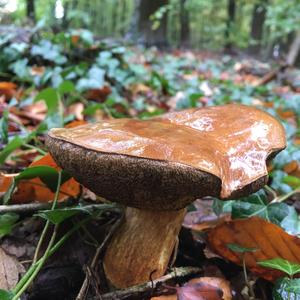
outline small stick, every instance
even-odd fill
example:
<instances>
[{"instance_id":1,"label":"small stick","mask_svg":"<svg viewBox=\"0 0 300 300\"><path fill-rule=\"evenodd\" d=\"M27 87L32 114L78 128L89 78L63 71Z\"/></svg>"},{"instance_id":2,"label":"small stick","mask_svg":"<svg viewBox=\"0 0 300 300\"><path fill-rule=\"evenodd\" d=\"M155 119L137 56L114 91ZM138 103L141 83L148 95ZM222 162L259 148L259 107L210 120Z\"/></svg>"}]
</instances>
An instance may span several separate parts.
<instances>
[{"instance_id":1,"label":"small stick","mask_svg":"<svg viewBox=\"0 0 300 300\"><path fill-rule=\"evenodd\" d=\"M180 277L184 277L190 275L199 273L203 270L197 267L180 267L178 268L173 268L171 272L159 278L140 285L133 286L126 289L119 290L101 295L102 299L103 300L111 300L116 299L120 300L130 296L138 294L152 290L156 288L160 285L172 279ZM87 300L97 300L97 298L93 297L95 298L90 298Z\"/></svg>"},{"instance_id":2,"label":"small stick","mask_svg":"<svg viewBox=\"0 0 300 300\"><path fill-rule=\"evenodd\" d=\"M20 213L34 213L40 210L44 210L51 209L52 203L50 202L48 203L32 203L26 204L6 205L0 205L0 214L5 213L11 212ZM90 209L99 209L103 206L107 207L108 205L109 204L100 203L98 204L94 204L82 206L85 208ZM72 201L68 202L67 200L67 202L63 202L57 203L57 207L55 208L61 208L72 205ZM116 208L115 204L111 204L112 208L112 209Z\"/></svg>"}]
</instances>

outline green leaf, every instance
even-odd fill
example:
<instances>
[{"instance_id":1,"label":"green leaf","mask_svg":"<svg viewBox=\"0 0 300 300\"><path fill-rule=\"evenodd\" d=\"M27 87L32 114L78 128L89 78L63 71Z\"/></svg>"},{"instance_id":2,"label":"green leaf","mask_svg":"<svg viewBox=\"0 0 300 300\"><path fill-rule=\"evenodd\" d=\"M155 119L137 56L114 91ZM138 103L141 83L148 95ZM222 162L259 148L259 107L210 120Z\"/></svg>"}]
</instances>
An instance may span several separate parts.
<instances>
[{"instance_id":1,"label":"green leaf","mask_svg":"<svg viewBox=\"0 0 300 300\"><path fill-rule=\"evenodd\" d=\"M74 92L75 90L75 86L72 81L66 80L68 81L64 81L59 85L58 90L61 94Z\"/></svg>"},{"instance_id":2,"label":"green leaf","mask_svg":"<svg viewBox=\"0 0 300 300\"><path fill-rule=\"evenodd\" d=\"M113 204L104 204L102 205L97 205L97 208L90 206L84 207L86 206L81 206L69 207L60 209L50 210L46 210L39 212L35 215L45 219L48 220L54 224L59 224L71 217L78 214L83 213L92 215L94 212L98 213L114 207L116 206Z\"/></svg>"},{"instance_id":3,"label":"green leaf","mask_svg":"<svg viewBox=\"0 0 300 300\"><path fill-rule=\"evenodd\" d=\"M0 290L0 299L3 300L12 300L14 296L14 294L12 292L1 289Z\"/></svg>"},{"instance_id":4,"label":"green leaf","mask_svg":"<svg viewBox=\"0 0 300 300\"><path fill-rule=\"evenodd\" d=\"M289 206L289 213L282 221L280 225L286 232L292 235L299 235L300 233L300 220L299 216L297 212L293 206Z\"/></svg>"},{"instance_id":5,"label":"green leaf","mask_svg":"<svg viewBox=\"0 0 300 300\"><path fill-rule=\"evenodd\" d=\"M258 250L258 249L255 248L243 247L237 244L231 243L230 243L226 245L228 249L232 250L232 251L241 253L254 252Z\"/></svg>"},{"instance_id":6,"label":"green leaf","mask_svg":"<svg viewBox=\"0 0 300 300\"><path fill-rule=\"evenodd\" d=\"M61 103L59 94L57 90L53 88L47 88L43 90L36 96L35 101L42 100L46 103L47 107L47 116L45 121L44 121L47 125L48 129L50 129L56 127L63 127L63 116L62 105Z\"/></svg>"},{"instance_id":7,"label":"green leaf","mask_svg":"<svg viewBox=\"0 0 300 300\"><path fill-rule=\"evenodd\" d=\"M289 211L289 206L284 203L268 203L266 195L264 190L261 190L256 193L248 197L242 198L233 202L232 207L232 216L234 219L239 218L248 218L254 216L258 216L279 226L283 219L288 215Z\"/></svg>"},{"instance_id":8,"label":"green leaf","mask_svg":"<svg viewBox=\"0 0 300 300\"><path fill-rule=\"evenodd\" d=\"M2 118L0 120L0 134L1 142L5 144L8 142L8 110L5 110L2 115Z\"/></svg>"},{"instance_id":9,"label":"green leaf","mask_svg":"<svg viewBox=\"0 0 300 300\"><path fill-rule=\"evenodd\" d=\"M34 178L39 177L42 182L53 192L55 192L57 188L58 175L58 171L55 169L49 166L44 165L46 166L36 166L30 167L21 172L18 176L15 177L15 179L16 183L21 180ZM61 185L72 177L66 172L62 170L62 174Z\"/></svg>"},{"instance_id":10,"label":"green leaf","mask_svg":"<svg viewBox=\"0 0 300 300\"><path fill-rule=\"evenodd\" d=\"M216 198L214 198L213 205L212 207L215 214L219 216L220 214L225 213L231 213L232 209L232 205L235 201L233 200L223 201Z\"/></svg>"},{"instance_id":11,"label":"green leaf","mask_svg":"<svg viewBox=\"0 0 300 300\"><path fill-rule=\"evenodd\" d=\"M265 267L282 271L290 276L292 276L300 272L300 265L296 263L288 262L290 261L280 258L273 258L275 259L265 260L257 262L257 264L263 267Z\"/></svg>"},{"instance_id":12,"label":"green leaf","mask_svg":"<svg viewBox=\"0 0 300 300\"><path fill-rule=\"evenodd\" d=\"M3 164L8 156L15 150L21 146L24 142L23 139L18 136L15 137L15 138L8 143L0 153L0 164Z\"/></svg>"},{"instance_id":13,"label":"green leaf","mask_svg":"<svg viewBox=\"0 0 300 300\"><path fill-rule=\"evenodd\" d=\"M287 286L286 285L286 290L289 292L295 293L299 295L299 299L300 297L300 279L298 278L296 279L290 279Z\"/></svg>"},{"instance_id":14,"label":"green leaf","mask_svg":"<svg viewBox=\"0 0 300 300\"><path fill-rule=\"evenodd\" d=\"M288 175L283 178L283 182L294 188L296 188L300 187L300 178L294 176Z\"/></svg>"},{"instance_id":15,"label":"green leaf","mask_svg":"<svg viewBox=\"0 0 300 300\"><path fill-rule=\"evenodd\" d=\"M0 238L10 233L14 226L17 221L18 221L19 217L20 216L15 213L6 213L0 215Z\"/></svg>"},{"instance_id":16,"label":"green leaf","mask_svg":"<svg viewBox=\"0 0 300 300\"><path fill-rule=\"evenodd\" d=\"M300 300L300 293L299 289L300 285L299 279L292 279L288 278L284 277L286 278L281 278L275 282L272 292L273 299L276 300Z\"/></svg>"}]
</instances>

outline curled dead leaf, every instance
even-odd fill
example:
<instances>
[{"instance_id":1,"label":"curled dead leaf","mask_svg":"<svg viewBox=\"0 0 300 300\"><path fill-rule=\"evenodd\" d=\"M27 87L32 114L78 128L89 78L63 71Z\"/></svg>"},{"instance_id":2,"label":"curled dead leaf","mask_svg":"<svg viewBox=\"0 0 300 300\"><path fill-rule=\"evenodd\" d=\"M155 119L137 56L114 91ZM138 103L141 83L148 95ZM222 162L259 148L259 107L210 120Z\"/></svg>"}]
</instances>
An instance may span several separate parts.
<instances>
[{"instance_id":1,"label":"curled dead leaf","mask_svg":"<svg viewBox=\"0 0 300 300\"><path fill-rule=\"evenodd\" d=\"M177 300L175 299L182 300L232 300L231 290L229 282L224 279L215 277L202 277L200 278L196 278L192 279L182 287L175 287L177 293L173 295L165 295L151 298L151 300Z\"/></svg>"},{"instance_id":2,"label":"curled dead leaf","mask_svg":"<svg viewBox=\"0 0 300 300\"><path fill-rule=\"evenodd\" d=\"M287 234L283 229L276 225L258 217L253 217L246 219L238 219L223 223L211 230L208 236L208 241L211 248L219 255L237 264L242 265L242 254L233 251L228 248L227 244L235 244L245 248L254 248L258 250L251 252L247 252L243 254L247 268L259 276L271 281L283 276L282 272L275 270L263 268L256 263L259 261L277 258L281 258L296 263L300 263L300 240L298 237Z\"/></svg>"},{"instance_id":3,"label":"curled dead leaf","mask_svg":"<svg viewBox=\"0 0 300 300\"><path fill-rule=\"evenodd\" d=\"M19 274L24 272L24 268L23 267L17 260L17 259L12 256L8 255L1 247L0 249L0 289L6 290L10 290L14 288L18 282L19 278Z\"/></svg>"}]
</instances>

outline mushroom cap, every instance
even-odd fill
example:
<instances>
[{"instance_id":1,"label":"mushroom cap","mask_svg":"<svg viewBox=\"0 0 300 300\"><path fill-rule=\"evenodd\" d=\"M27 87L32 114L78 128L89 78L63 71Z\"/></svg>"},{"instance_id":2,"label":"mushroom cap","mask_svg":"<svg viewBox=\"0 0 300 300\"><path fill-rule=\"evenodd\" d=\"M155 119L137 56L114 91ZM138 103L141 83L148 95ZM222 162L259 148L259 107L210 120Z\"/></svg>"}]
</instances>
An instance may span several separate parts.
<instances>
[{"instance_id":1,"label":"mushroom cap","mask_svg":"<svg viewBox=\"0 0 300 300\"><path fill-rule=\"evenodd\" d=\"M193 109L169 113L150 120L120 119L109 120L68 129L52 129L47 136L46 142L50 152L58 164L82 184L101 196L128 206L147 209L173 210L183 208L197 198L205 196L213 196L225 199L241 197L253 193L262 187L267 181L267 173L266 161L285 148L286 144L284 128L276 119L267 113L249 106L232 104L221 106Z\"/></svg>"}]
</instances>

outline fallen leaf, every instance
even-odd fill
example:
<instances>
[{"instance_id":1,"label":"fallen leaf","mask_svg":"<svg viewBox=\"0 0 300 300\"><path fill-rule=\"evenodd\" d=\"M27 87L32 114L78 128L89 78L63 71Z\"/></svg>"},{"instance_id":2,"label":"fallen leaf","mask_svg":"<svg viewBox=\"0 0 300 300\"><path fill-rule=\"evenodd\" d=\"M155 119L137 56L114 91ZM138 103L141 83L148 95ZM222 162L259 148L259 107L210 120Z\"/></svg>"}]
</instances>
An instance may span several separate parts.
<instances>
[{"instance_id":1,"label":"fallen leaf","mask_svg":"<svg viewBox=\"0 0 300 300\"><path fill-rule=\"evenodd\" d=\"M286 165L284 166L283 170L290 175L295 176L300 178L300 165L298 161L294 160L292 161Z\"/></svg>"},{"instance_id":2,"label":"fallen leaf","mask_svg":"<svg viewBox=\"0 0 300 300\"><path fill-rule=\"evenodd\" d=\"M76 120L71 122L65 126L63 127L68 128L72 128L83 125L87 124L87 122L83 120Z\"/></svg>"},{"instance_id":3,"label":"fallen leaf","mask_svg":"<svg viewBox=\"0 0 300 300\"><path fill-rule=\"evenodd\" d=\"M15 203L26 203L35 201L40 202L46 202L54 200L55 193L53 192L42 182L40 178L33 178L33 179L22 181L17 185L17 189L13 195L12 200ZM72 178L62 184L59 195L58 200L62 201L68 198L77 196L80 192L80 184ZM49 153L44 156L31 164L30 167L37 166L49 166L57 170L57 171L61 170L57 165Z\"/></svg>"},{"instance_id":4,"label":"fallen leaf","mask_svg":"<svg viewBox=\"0 0 300 300\"><path fill-rule=\"evenodd\" d=\"M184 287L179 288L182 293L184 297L180 298L180 292L178 292L179 299L197 299L201 299L202 296L204 300L208 300L219 299L228 300L232 299L231 290L229 282L224 279L215 277L202 277L198 278L191 279ZM183 298L191 294L193 296L189 298ZM186 293L185 288L189 288ZM198 294L199 298L196 298Z\"/></svg>"},{"instance_id":5,"label":"fallen leaf","mask_svg":"<svg viewBox=\"0 0 300 300\"><path fill-rule=\"evenodd\" d=\"M183 226L186 228L195 230L196 231L202 231L206 229L212 228L221 223L225 221L227 221L231 219L230 214L222 214L218 216L213 212L212 205L213 202L208 200L204 201L199 200L201 201L196 200L194 203L194 208L195 206L196 210L188 212L185 217L183 222Z\"/></svg>"},{"instance_id":6,"label":"fallen leaf","mask_svg":"<svg viewBox=\"0 0 300 300\"><path fill-rule=\"evenodd\" d=\"M46 70L47 69L43 66L32 66L30 70L31 75L34 76L42 76Z\"/></svg>"},{"instance_id":7,"label":"fallen leaf","mask_svg":"<svg viewBox=\"0 0 300 300\"><path fill-rule=\"evenodd\" d=\"M84 107L83 103L79 102L77 102L72 104L66 108L66 112L65 115L74 115L76 119L82 121L84 118L83 114L84 108Z\"/></svg>"},{"instance_id":8,"label":"fallen leaf","mask_svg":"<svg viewBox=\"0 0 300 300\"><path fill-rule=\"evenodd\" d=\"M97 89L91 89L86 92L85 97L90 100L93 100L99 102L103 102L111 92L111 88L108 86L104 86L104 87Z\"/></svg>"},{"instance_id":9,"label":"fallen leaf","mask_svg":"<svg viewBox=\"0 0 300 300\"><path fill-rule=\"evenodd\" d=\"M10 100L16 93L17 85L15 83L11 82L0 82L0 95L4 95L6 100Z\"/></svg>"},{"instance_id":10,"label":"fallen leaf","mask_svg":"<svg viewBox=\"0 0 300 300\"><path fill-rule=\"evenodd\" d=\"M151 300L177 300L175 299L182 300L232 300L231 290L229 282L224 279L215 277L202 277L200 278L196 278L192 279L187 283L181 287L174 287L178 294L170 295L165 295L151 298Z\"/></svg>"},{"instance_id":11,"label":"fallen leaf","mask_svg":"<svg viewBox=\"0 0 300 300\"><path fill-rule=\"evenodd\" d=\"M14 257L7 254L6 253L1 247L0 249L0 289L6 290L10 290L15 287L18 282L19 278L19 274L22 270L22 266Z\"/></svg>"},{"instance_id":12,"label":"fallen leaf","mask_svg":"<svg viewBox=\"0 0 300 300\"><path fill-rule=\"evenodd\" d=\"M211 230L208 236L208 241L211 248L219 255L237 264L242 265L242 255L244 255L247 268L259 276L271 281L283 276L282 272L261 267L257 263L258 261L267 260L275 258L281 258L296 263L300 263L300 240L298 237L287 234L283 229L276 225L258 217L253 217L246 219L238 219L221 224ZM228 244L235 244L241 247L248 248L254 248L258 250L242 254L233 251L228 248Z\"/></svg>"}]
</instances>

